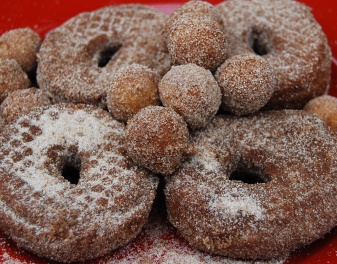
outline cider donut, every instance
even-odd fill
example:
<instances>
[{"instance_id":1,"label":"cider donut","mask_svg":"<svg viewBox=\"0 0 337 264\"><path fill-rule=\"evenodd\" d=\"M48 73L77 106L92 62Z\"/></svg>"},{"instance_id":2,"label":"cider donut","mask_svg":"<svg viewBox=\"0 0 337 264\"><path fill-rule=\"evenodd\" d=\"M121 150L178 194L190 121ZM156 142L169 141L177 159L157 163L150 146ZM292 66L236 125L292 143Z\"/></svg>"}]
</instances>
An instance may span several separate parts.
<instances>
[{"instance_id":1,"label":"cider donut","mask_svg":"<svg viewBox=\"0 0 337 264\"><path fill-rule=\"evenodd\" d=\"M313 16L310 8L296 1L287 0L283 1L265 0L254 0L250 1L240 0L230 0L217 5L218 11L222 16L225 25L224 30L228 45L228 57L243 53L254 53L263 57L273 68L276 78L276 89L264 109L281 109L285 108L302 109L309 100L325 93L329 87L331 67L331 51L326 37L322 29Z\"/></svg>"},{"instance_id":2,"label":"cider donut","mask_svg":"<svg viewBox=\"0 0 337 264\"><path fill-rule=\"evenodd\" d=\"M2 103L0 107L0 112L2 117L8 122L12 122L20 116L28 113L35 108L42 106L46 106L51 104L51 100L44 94L42 90L34 87L31 88L18 90L17 90L10 93Z\"/></svg>"},{"instance_id":3,"label":"cider donut","mask_svg":"<svg viewBox=\"0 0 337 264\"><path fill-rule=\"evenodd\" d=\"M320 118L335 132L337 132L337 98L329 95L322 95L311 100L305 105L304 110L309 113L317 115Z\"/></svg>"},{"instance_id":4,"label":"cider donut","mask_svg":"<svg viewBox=\"0 0 337 264\"><path fill-rule=\"evenodd\" d=\"M148 216L155 196L158 179L143 169L129 163L124 148L125 126L112 118L106 111L83 105L60 104L43 107L20 117L14 122L5 127L0 137L1 145L0 155L1 159L0 174L0 228L8 234L18 245L43 257L63 262L83 261L101 256L127 243L139 233Z\"/></svg>"},{"instance_id":5,"label":"cider donut","mask_svg":"<svg viewBox=\"0 0 337 264\"><path fill-rule=\"evenodd\" d=\"M172 108L157 106L149 106L140 110L134 117L130 119L127 125L126 139L127 151L130 158L139 165L147 168L157 173L168 175L174 172L188 156L192 154L193 150L191 148L189 138L190 134L186 124L181 116L176 113Z\"/></svg>"},{"instance_id":6,"label":"cider donut","mask_svg":"<svg viewBox=\"0 0 337 264\"><path fill-rule=\"evenodd\" d=\"M10 59L6 59L4 60L0 60L0 103L2 103L9 94L14 91L27 88L31 85L31 81L29 79L27 74L22 69L16 60Z\"/></svg>"},{"instance_id":7,"label":"cider donut","mask_svg":"<svg viewBox=\"0 0 337 264\"><path fill-rule=\"evenodd\" d=\"M16 60L25 72L29 74L36 70L37 61L36 57L42 42L40 36L36 32L29 28L18 28L6 32L0 36L0 59L12 59Z\"/></svg>"},{"instance_id":8,"label":"cider donut","mask_svg":"<svg viewBox=\"0 0 337 264\"><path fill-rule=\"evenodd\" d=\"M162 32L168 15L140 5L120 5L108 7L91 12L79 14L48 34L41 47L38 57L38 63L37 80L40 88L46 90L55 103L64 101L71 102L76 102L99 105L105 109L105 97L106 90L109 85L109 76L122 66L134 63L145 65L161 76L170 68L170 61Z\"/></svg>"},{"instance_id":9,"label":"cider donut","mask_svg":"<svg viewBox=\"0 0 337 264\"><path fill-rule=\"evenodd\" d=\"M291 251L308 244L323 236L337 224L336 194L337 160L337 143L334 135L324 122L315 116L299 110L276 110L257 114L247 117L217 116L204 131L197 132L194 140L196 155L180 167L167 181L165 193L169 220L193 246L208 252L241 259L264 259L284 257Z\"/></svg>"}]
</instances>

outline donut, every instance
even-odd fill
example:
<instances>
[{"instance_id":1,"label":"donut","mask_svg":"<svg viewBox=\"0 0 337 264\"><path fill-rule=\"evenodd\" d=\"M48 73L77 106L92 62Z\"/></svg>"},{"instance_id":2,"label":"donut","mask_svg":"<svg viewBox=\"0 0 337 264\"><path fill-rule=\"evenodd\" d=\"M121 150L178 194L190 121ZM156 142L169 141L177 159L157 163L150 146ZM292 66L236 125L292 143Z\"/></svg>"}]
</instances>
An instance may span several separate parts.
<instances>
[{"instance_id":1,"label":"donut","mask_svg":"<svg viewBox=\"0 0 337 264\"><path fill-rule=\"evenodd\" d=\"M190 156L193 152L190 146L189 137L189 132L187 126L182 117L178 115L175 111L170 108L159 106L149 106L142 109L127 123L126 142L127 153L133 162L150 170L155 173L168 175L174 172L188 156Z\"/></svg>"},{"instance_id":2,"label":"donut","mask_svg":"<svg viewBox=\"0 0 337 264\"><path fill-rule=\"evenodd\" d=\"M109 76L114 74L121 66L135 63L144 65L155 71L160 77L170 68L170 61L163 35L163 30L167 15L144 6L131 4L127 5L112 6L90 12L81 13L66 22L48 34L41 47L38 57L37 81L41 89L45 90L53 100L54 103L61 102L72 102L98 105L105 108L105 102L106 90L109 85Z\"/></svg>"},{"instance_id":3,"label":"donut","mask_svg":"<svg viewBox=\"0 0 337 264\"><path fill-rule=\"evenodd\" d=\"M190 63L193 63L210 70L214 70L226 60L227 51L227 46L223 31L222 24L219 23L219 17L216 12L214 7L210 4L202 1L192 1L183 5L173 12L165 26L165 38L172 65L178 65Z\"/></svg>"},{"instance_id":4,"label":"donut","mask_svg":"<svg viewBox=\"0 0 337 264\"><path fill-rule=\"evenodd\" d=\"M1 162L0 171L0 229L7 233L18 245L42 257L62 262L83 261L101 256L127 243L137 235L146 221L155 197L158 179L145 170L130 163L126 155L124 146L125 134L125 126L112 118L106 111L92 106L65 104L59 104L39 108L21 117L5 127L0 138L2 147L0 151Z\"/></svg>"},{"instance_id":5,"label":"donut","mask_svg":"<svg viewBox=\"0 0 337 264\"><path fill-rule=\"evenodd\" d=\"M12 59L6 59L4 60L0 60L0 103L2 103L5 98L13 91L27 88L31 85L31 81L29 80L28 76L22 69L18 63L18 62Z\"/></svg>"},{"instance_id":6,"label":"donut","mask_svg":"<svg viewBox=\"0 0 337 264\"><path fill-rule=\"evenodd\" d=\"M217 70L215 74L215 77L221 89L222 95L222 109L236 115L244 115L256 112L268 103L275 89L276 80L271 66L263 57L252 54L240 54L231 57L222 64Z\"/></svg>"},{"instance_id":7,"label":"donut","mask_svg":"<svg viewBox=\"0 0 337 264\"><path fill-rule=\"evenodd\" d=\"M36 69L37 61L36 57L38 52L41 45L41 38L36 32L29 28L18 28L6 32L0 36L0 59L13 59L17 61L22 68L26 73L30 73Z\"/></svg>"},{"instance_id":8,"label":"donut","mask_svg":"<svg viewBox=\"0 0 337 264\"><path fill-rule=\"evenodd\" d=\"M309 113L317 115L320 118L335 132L337 132L337 98L329 95L323 95L312 99L305 105L304 110Z\"/></svg>"},{"instance_id":9,"label":"donut","mask_svg":"<svg viewBox=\"0 0 337 264\"><path fill-rule=\"evenodd\" d=\"M34 87L31 88L18 90L17 90L10 93L2 103L0 107L0 112L2 117L8 122L12 122L20 116L28 113L35 108L42 106L46 106L51 104L51 100L44 94L42 90Z\"/></svg>"},{"instance_id":10,"label":"donut","mask_svg":"<svg viewBox=\"0 0 337 264\"><path fill-rule=\"evenodd\" d=\"M184 64L186 65L172 66L171 69L164 75L159 84L159 95L163 105L167 107L171 107L176 112L183 117L188 126L192 130L196 130L205 127L215 115L217 112L221 103L221 93L220 88L210 71L203 68L195 64Z\"/></svg>"},{"instance_id":11,"label":"donut","mask_svg":"<svg viewBox=\"0 0 337 264\"><path fill-rule=\"evenodd\" d=\"M276 89L264 109L302 109L310 99L326 93L330 82L331 62L331 51L326 36L312 14L309 7L296 1L287 0L283 1L265 0L254 0L250 1L240 0L228 0L216 6L223 19L225 27L224 31L228 44L228 58L238 54L249 53L260 55L270 64L276 77Z\"/></svg>"},{"instance_id":12,"label":"donut","mask_svg":"<svg viewBox=\"0 0 337 264\"><path fill-rule=\"evenodd\" d=\"M202 131L198 131L193 139L196 154L173 174L166 178L165 195L169 220L190 244L201 250L229 257L254 260L284 257L294 250L322 237L337 224L336 196L337 158L336 137L322 120L301 110L272 110L244 117L237 117L230 115L219 115Z\"/></svg>"},{"instance_id":13,"label":"donut","mask_svg":"<svg viewBox=\"0 0 337 264\"><path fill-rule=\"evenodd\" d=\"M159 79L155 72L147 67L139 64L132 64L120 68L111 78L111 84L108 90L106 99L107 103L107 108L114 118L125 123L129 119L141 109L150 105L159 105L158 85Z\"/></svg>"}]
</instances>

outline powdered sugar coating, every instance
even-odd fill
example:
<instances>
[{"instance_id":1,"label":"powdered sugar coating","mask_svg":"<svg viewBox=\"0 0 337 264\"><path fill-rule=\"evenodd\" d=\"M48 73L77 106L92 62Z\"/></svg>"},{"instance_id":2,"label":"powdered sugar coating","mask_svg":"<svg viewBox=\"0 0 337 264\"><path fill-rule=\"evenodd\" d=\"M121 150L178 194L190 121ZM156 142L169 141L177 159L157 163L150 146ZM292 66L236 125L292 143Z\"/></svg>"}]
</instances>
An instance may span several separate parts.
<instances>
[{"instance_id":1,"label":"powdered sugar coating","mask_svg":"<svg viewBox=\"0 0 337 264\"><path fill-rule=\"evenodd\" d=\"M269 63L261 57L253 54L238 54L240 55L233 56L224 62L216 71L215 77L221 89L222 95L222 107L224 110L236 115L243 115L253 113L257 111L267 104L276 88L276 82L273 70Z\"/></svg>"},{"instance_id":2,"label":"powdered sugar coating","mask_svg":"<svg viewBox=\"0 0 337 264\"><path fill-rule=\"evenodd\" d=\"M130 241L139 233L149 214L155 194L158 180L142 169L128 163L123 146L125 133L124 125L114 120L105 111L82 105L56 105L38 109L19 118L5 129L0 139L3 146L1 150L0 185L0 228L10 235L18 245L41 256L64 262L79 261L98 257ZM68 164L80 170L80 178L77 184L72 183L62 176L62 171Z\"/></svg>"},{"instance_id":3,"label":"powdered sugar coating","mask_svg":"<svg viewBox=\"0 0 337 264\"><path fill-rule=\"evenodd\" d=\"M126 122L132 117L141 109L150 105L158 105L159 101L158 86L159 78L154 71L143 65L136 64L132 64L120 68L113 76L109 77L111 81L110 87L107 91L107 107L112 115L118 120Z\"/></svg>"},{"instance_id":4,"label":"powdered sugar coating","mask_svg":"<svg viewBox=\"0 0 337 264\"><path fill-rule=\"evenodd\" d=\"M27 74L24 72L18 62L12 59L7 59L1 60L0 58L0 103L2 103L5 98L13 91L28 88L31 84Z\"/></svg>"},{"instance_id":5,"label":"powdered sugar coating","mask_svg":"<svg viewBox=\"0 0 337 264\"><path fill-rule=\"evenodd\" d=\"M36 32L29 28L20 28L18 29L14 29L7 32L0 36L0 59L12 59L16 60L25 72L29 73L35 70L37 62L36 56L39 50L41 43L41 39Z\"/></svg>"},{"instance_id":6,"label":"powdered sugar coating","mask_svg":"<svg viewBox=\"0 0 337 264\"><path fill-rule=\"evenodd\" d=\"M205 251L231 257L247 259L264 259L285 256L291 251L312 242L331 230L337 223L336 197L337 157L336 138L329 128L318 118L301 111L285 110L260 113L249 117L217 116L204 131L198 132L194 138L196 154L167 180L166 192L169 220L193 246Z\"/></svg>"},{"instance_id":7,"label":"powdered sugar coating","mask_svg":"<svg viewBox=\"0 0 337 264\"><path fill-rule=\"evenodd\" d=\"M139 5L120 5L108 7L91 12L82 13L71 19L59 27L50 32L44 41L38 56L39 62L37 79L40 87L48 92L55 102L64 101L79 102L100 105L105 108L105 93L109 83L109 76L122 66L136 63L144 65L155 71L160 77L170 68L170 61L162 32L167 16L164 14L147 7ZM106 54L112 56L106 65L100 65Z\"/></svg>"},{"instance_id":8,"label":"powdered sugar coating","mask_svg":"<svg viewBox=\"0 0 337 264\"><path fill-rule=\"evenodd\" d=\"M172 64L177 65L193 63L210 70L214 70L226 59L227 51L227 45L222 28L222 24L219 23L219 17L216 10L214 12L210 4L200 1L192 1L183 5L173 12L166 24L165 29L165 37Z\"/></svg>"},{"instance_id":9,"label":"powdered sugar coating","mask_svg":"<svg viewBox=\"0 0 337 264\"><path fill-rule=\"evenodd\" d=\"M322 95L311 100L305 105L304 110L308 112L316 115L320 118L335 132L337 132L337 98L329 95Z\"/></svg>"},{"instance_id":10,"label":"powdered sugar coating","mask_svg":"<svg viewBox=\"0 0 337 264\"><path fill-rule=\"evenodd\" d=\"M184 64L186 65L172 66L169 72L164 75L159 84L159 92L160 98L164 106L173 108L178 114L182 116L190 129L194 130L199 129L207 125L217 112L221 103L221 91L211 72L195 64Z\"/></svg>"},{"instance_id":11,"label":"powdered sugar coating","mask_svg":"<svg viewBox=\"0 0 337 264\"><path fill-rule=\"evenodd\" d=\"M11 122L20 116L24 114L28 114L32 110L37 107L46 106L51 104L51 100L44 94L42 90L34 87L33 88L23 89L14 91L10 93L2 103L0 107L0 111L1 115L7 122Z\"/></svg>"},{"instance_id":12,"label":"powdered sugar coating","mask_svg":"<svg viewBox=\"0 0 337 264\"><path fill-rule=\"evenodd\" d=\"M128 122L127 127L126 142L128 154L134 162L151 170L156 173L169 175L176 170L191 152L189 141L189 132L187 126L182 117L177 114L173 109L167 107L155 106L149 106L142 109Z\"/></svg>"},{"instance_id":13,"label":"powdered sugar coating","mask_svg":"<svg viewBox=\"0 0 337 264\"><path fill-rule=\"evenodd\" d=\"M324 33L321 27L314 18L309 7L296 1L287 0L283 1L265 0L255 0L251 1L239 0L230 0L217 5L217 9L221 13L225 26L224 30L226 38L228 42L228 56L244 53L257 53L267 60L274 70L276 77L276 89L266 108L270 109L293 108L301 109L307 101L326 92L330 81L331 63L331 51Z\"/></svg>"}]
</instances>

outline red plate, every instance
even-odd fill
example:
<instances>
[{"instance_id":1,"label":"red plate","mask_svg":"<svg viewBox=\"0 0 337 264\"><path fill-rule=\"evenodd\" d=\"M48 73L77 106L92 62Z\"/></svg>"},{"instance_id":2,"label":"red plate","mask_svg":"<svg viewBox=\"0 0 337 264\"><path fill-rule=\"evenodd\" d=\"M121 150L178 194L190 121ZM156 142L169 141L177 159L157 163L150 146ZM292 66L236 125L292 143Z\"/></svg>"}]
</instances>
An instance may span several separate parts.
<instances>
[{"instance_id":1,"label":"red plate","mask_svg":"<svg viewBox=\"0 0 337 264\"><path fill-rule=\"evenodd\" d=\"M189 246L176 232L166 219L165 211L159 206L152 214L149 222L138 237L128 245L103 258L87 262L92 264L119 263L227 263L227 259L202 253ZM106 0L75 0L71 1L65 0L0 0L0 35L8 30L21 27L31 27L43 38L48 31L80 12L93 10L104 6L125 3L132 3L136 1ZM337 1L333 0L318 1L314 0L300 0L313 8L313 13L327 35L333 53L332 70L332 76L330 90L331 95L337 96L337 29L336 25ZM337 227L323 239L317 241L303 249L295 252L285 260L277 263L337 263ZM14 242L0 231L0 263L39 263L44 264L53 262L41 259L23 250L17 248ZM184 1L169 3L163 1L135 0L139 3L146 4L166 13L170 13ZM221 1L209 1L215 5Z\"/></svg>"}]
</instances>

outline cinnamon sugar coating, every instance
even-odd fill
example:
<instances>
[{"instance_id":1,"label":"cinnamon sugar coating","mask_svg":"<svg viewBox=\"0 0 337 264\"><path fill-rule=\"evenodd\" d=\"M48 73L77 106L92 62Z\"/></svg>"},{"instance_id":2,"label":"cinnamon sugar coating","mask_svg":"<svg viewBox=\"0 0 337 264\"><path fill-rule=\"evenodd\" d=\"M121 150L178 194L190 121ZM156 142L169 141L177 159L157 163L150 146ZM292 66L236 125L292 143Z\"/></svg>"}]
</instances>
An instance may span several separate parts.
<instances>
[{"instance_id":1,"label":"cinnamon sugar coating","mask_svg":"<svg viewBox=\"0 0 337 264\"><path fill-rule=\"evenodd\" d=\"M312 114L316 115L320 118L335 132L337 132L337 98L329 95L322 95L311 100L305 105L304 110Z\"/></svg>"},{"instance_id":2,"label":"cinnamon sugar coating","mask_svg":"<svg viewBox=\"0 0 337 264\"><path fill-rule=\"evenodd\" d=\"M0 36L0 59L12 59L16 60L25 72L29 73L35 70L37 62L36 56L39 50L41 43L41 38L36 32L29 28L20 28L18 29L14 29L7 32Z\"/></svg>"},{"instance_id":3,"label":"cinnamon sugar coating","mask_svg":"<svg viewBox=\"0 0 337 264\"><path fill-rule=\"evenodd\" d=\"M135 63L144 65L155 71L160 77L170 68L170 61L165 43L164 44L163 29L168 16L155 10L141 5L121 5L112 6L90 12L79 14L48 34L41 47L38 57L39 61L37 79L40 88L46 90L54 102L67 101L99 105L105 109L105 101L106 91L109 86L109 76L113 75L120 67Z\"/></svg>"},{"instance_id":4,"label":"cinnamon sugar coating","mask_svg":"<svg viewBox=\"0 0 337 264\"><path fill-rule=\"evenodd\" d=\"M276 78L276 90L264 109L282 109L287 108L302 109L309 100L325 93L330 82L331 62L331 51L326 37L322 29L313 16L309 7L296 1L287 0L283 1L265 0L254 0L250 1L238 0L228 0L216 6L223 19L225 26L224 31L228 44L228 57L244 53L254 53L263 57L273 68Z\"/></svg>"},{"instance_id":5,"label":"cinnamon sugar coating","mask_svg":"<svg viewBox=\"0 0 337 264\"><path fill-rule=\"evenodd\" d=\"M42 257L63 262L83 261L101 256L127 243L137 235L146 221L155 197L158 179L140 167L130 164L124 150L125 126L114 119L104 110L84 105L59 104L40 108L20 117L14 122L5 127L0 137L1 144L0 155L1 159L0 180L0 228L8 234L18 245ZM74 179L74 172L78 172L78 179Z\"/></svg>"},{"instance_id":6,"label":"cinnamon sugar coating","mask_svg":"<svg viewBox=\"0 0 337 264\"><path fill-rule=\"evenodd\" d=\"M335 136L322 120L314 116L298 110L285 110L259 113L248 117L217 116L205 130L197 133L193 140L196 151L196 155L186 162L172 175L168 178L165 191L169 220L192 245L204 251L226 256L243 259L266 259L286 256L291 251L308 244L323 236L337 224L336 196L337 158L337 144Z\"/></svg>"},{"instance_id":7,"label":"cinnamon sugar coating","mask_svg":"<svg viewBox=\"0 0 337 264\"><path fill-rule=\"evenodd\" d=\"M165 37L172 64L177 65L192 63L196 64L207 69L214 70L226 59L227 51L227 44L224 36L222 23L218 23L221 20L219 15L212 5L205 2L199 1L192 1L183 5L173 12L165 26Z\"/></svg>"},{"instance_id":8,"label":"cinnamon sugar coating","mask_svg":"<svg viewBox=\"0 0 337 264\"><path fill-rule=\"evenodd\" d=\"M217 112L221 103L221 91L211 72L195 64L185 64L187 65L173 66L169 71L161 80L159 84L159 92L160 98L164 106L173 108L178 114L182 116L190 129L195 130L199 129L207 125Z\"/></svg>"},{"instance_id":9,"label":"cinnamon sugar coating","mask_svg":"<svg viewBox=\"0 0 337 264\"><path fill-rule=\"evenodd\" d=\"M241 54L232 57L225 61L217 70L215 76L218 83L221 88L222 96L222 107L224 110L236 115L244 115L256 112L257 111L267 104L276 88L276 81L273 70L269 63L262 57L251 54Z\"/></svg>"},{"instance_id":10,"label":"cinnamon sugar coating","mask_svg":"<svg viewBox=\"0 0 337 264\"><path fill-rule=\"evenodd\" d=\"M110 87L107 91L107 107L112 115L118 120L125 122L136 114L141 109L150 105L158 105L159 103L158 85L159 79L154 71L145 66L137 64L132 64L121 68L110 78L111 82Z\"/></svg>"},{"instance_id":11,"label":"cinnamon sugar coating","mask_svg":"<svg viewBox=\"0 0 337 264\"><path fill-rule=\"evenodd\" d=\"M192 153L189 142L189 132L186 124L181 116L180 116L170 108L158 106L149 106L142 109L127 123L126 144L129 157L136 163L151 170L156 173L168 175L170 174Z\"/></svg>"},{"instance_id":12,"label":"cinnamon sugar coating","mask_svg":"<svg viewBox=\"0 0 337 264\"><path fill-rule=\"evenodd\" d=\"M0 107L0 112L2 117L8 122L12 122L20 116L28 113L35 108L42 106L46 106L51 104L51 100L44 94L42 90L34 87L32 88L18 90L11 92L2 103Z\"/></svg>"},{"instance_id":13,"label":"cinnamon sugar coating","mask_svg":"<svg viewBox=\"0 0 337 264\"><path fill-rule=\"evenodd\" d=\"M24 72L18 62L12 59L6 59L4 60L0 60L0 103L13 91L28 88L31 84L27 74Z\"/></svg>"}]
</instances>

